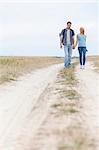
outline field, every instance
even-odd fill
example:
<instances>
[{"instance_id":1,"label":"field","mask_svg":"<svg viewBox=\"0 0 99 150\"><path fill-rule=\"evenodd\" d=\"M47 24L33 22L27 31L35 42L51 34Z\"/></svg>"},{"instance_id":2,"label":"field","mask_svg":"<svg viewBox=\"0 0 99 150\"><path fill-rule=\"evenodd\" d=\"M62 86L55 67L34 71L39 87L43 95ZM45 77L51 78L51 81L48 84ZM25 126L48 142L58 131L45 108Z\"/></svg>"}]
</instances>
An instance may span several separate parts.
<instances>
[{"instance_id":1,"label":"field","mask_svg":"<svg viewBox=\"0 0 99 150\"><path fill-rule=\"evenodd\" d=\"M19 150L82 150L98 150L99 148L99 129L99 56L93 56L91 57L87 57L87 60L85 69L80 69L79 62L77 58L73 60L71 67L64 69L63 64L63 58L49 57L1 57L0 60L1 85L0 86L0 146L0 150L12 150L10 149Z\"/></svg>"},{"instance_id":2,"label":"field","mask_svg":"<svg viewBox=\"0 0 99 150\"><path fill-rule=\"evenodd\" d=\"M34 70L34 69L38 69L49 66L50 65L59 63L63 62L63 58L51 57L0 57L0 84L5 82L7 81L16 80L18 76L28 73Z\"/></svg>"}]
</instances>

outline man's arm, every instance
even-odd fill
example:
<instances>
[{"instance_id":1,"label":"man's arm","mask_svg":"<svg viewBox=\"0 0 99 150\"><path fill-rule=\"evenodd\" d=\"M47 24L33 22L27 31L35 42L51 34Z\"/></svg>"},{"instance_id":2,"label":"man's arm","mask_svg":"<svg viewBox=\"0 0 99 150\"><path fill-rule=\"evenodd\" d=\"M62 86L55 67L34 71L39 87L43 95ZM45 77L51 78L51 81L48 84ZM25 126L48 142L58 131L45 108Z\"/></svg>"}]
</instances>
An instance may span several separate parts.
<instances>
[{"instance_id":1,"label":"man's arm","mask_svg":"<svg viewBox=\"0 0 99 150\"><path fill-rule=\"evenodd\" d=\"M63 29L59 35L60 39L60 48L62 48L63 44Z\"/></svg>"},{"instance_id":2,"label":"man's arm","mask_svg":"<svg viewBox=\"0 0 99 150\"><path fill-rule=\"evenodd\" d=\"M72 41L73 46L75 42L74 37L73 35L72 40Z\"/></svg>"},{"instance_id":3,"label":"man's arm","mask_svg":"<svg viewBox=\"0 0 99 150\"><path fill-rule=\"evenodd\" d=\"M60 48L62 48L63 44L62 38L63 40L63 35L61 35L60 38Z\"/></svg>"},{"instance_id":4,"label":"man's arm","mask_svg":"<svg viewBox=\"0 0 99 150\"><path fill-rule=\"evenodd\" d=\"M62 44L63 41L61 40L63 40L64 28L59 35L60 35L60 41Z\"/></svg>"}]
</instances>

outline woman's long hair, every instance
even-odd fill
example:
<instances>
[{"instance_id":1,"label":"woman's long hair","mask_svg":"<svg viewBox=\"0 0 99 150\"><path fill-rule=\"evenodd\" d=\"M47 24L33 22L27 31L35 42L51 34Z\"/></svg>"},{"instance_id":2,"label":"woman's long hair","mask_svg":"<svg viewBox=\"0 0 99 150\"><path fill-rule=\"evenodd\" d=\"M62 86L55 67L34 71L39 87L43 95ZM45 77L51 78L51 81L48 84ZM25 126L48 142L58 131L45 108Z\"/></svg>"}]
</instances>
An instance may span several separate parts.
<instances>
[{"instance_id":1,"label":"woman's long hair","mask_svg":"<svg viewBox=\"0 0 99 150\"><path fill-rule=\"evenodd\" d=\"M85 31L83 27L80 28L80 33L84 35L85 33Z\"/></svg>"}]
</instances>

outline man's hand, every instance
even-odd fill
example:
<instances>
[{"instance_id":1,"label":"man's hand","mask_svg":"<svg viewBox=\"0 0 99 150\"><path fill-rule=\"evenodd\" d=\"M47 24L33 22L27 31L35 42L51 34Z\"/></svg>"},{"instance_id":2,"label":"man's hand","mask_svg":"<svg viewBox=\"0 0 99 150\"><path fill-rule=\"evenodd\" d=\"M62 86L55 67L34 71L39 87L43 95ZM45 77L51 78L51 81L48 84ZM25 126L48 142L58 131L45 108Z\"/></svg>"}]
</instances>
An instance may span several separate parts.
<instances>
[{"instance_id":1,"label":"man's hand","mask_svg":"<svg viewBox=\"0 0 99 150\"><path fill-rule=\"evenodd\" d=\"M60 44L60 48L63 48L63 46L61 42Z\"/></svg>"},{"instance_id":2,"label":"man's hand","mask_svg":"<svg viewBox=\"0 0 99 150\"><path fill-rule=\"evenodd\" d=\"M75 45L72 45L72 49L75 49Z\"/></svg>"}]
</instances>

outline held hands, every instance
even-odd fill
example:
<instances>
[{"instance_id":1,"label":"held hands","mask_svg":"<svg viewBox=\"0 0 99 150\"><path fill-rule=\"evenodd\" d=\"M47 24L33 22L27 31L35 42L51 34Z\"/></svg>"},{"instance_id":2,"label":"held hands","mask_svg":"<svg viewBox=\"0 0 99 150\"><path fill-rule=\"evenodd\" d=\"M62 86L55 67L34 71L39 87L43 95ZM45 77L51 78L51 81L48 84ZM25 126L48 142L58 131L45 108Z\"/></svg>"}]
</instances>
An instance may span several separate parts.
<instances>
[{"instance_id":1,"label":"held hands","mask_svg":"<svg viewBox=\"0 0 99 150\"><path fill-rule=\"evenodd\" d=\"M76 45L73 44L72 47L72 49L75 49Z\"/></svg>"},{"instance_id":2,"label":"held hands","mask_svg":"<svg viewBox=\"0 0 99 150\"><path fill-rule=\"evenodd\" d=\"M63 44L61 42L60 44L60 48L62 49L63 48ZM72 49L75 49L76 45L73 44L72 47Z\"/></svg>"}]
</instances>

